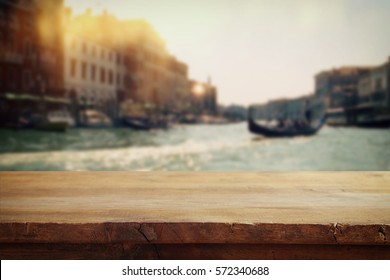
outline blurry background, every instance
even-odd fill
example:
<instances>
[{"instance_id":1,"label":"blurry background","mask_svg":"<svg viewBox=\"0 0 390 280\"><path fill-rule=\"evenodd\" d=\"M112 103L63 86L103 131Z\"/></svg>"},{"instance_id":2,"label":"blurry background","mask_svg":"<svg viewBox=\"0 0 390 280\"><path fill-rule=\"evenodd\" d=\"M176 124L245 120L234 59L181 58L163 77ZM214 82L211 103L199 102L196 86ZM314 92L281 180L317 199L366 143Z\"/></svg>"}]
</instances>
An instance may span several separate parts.
<instances>
[{"instance_id":1,"label":"blurry background","mask_svg":"<svg viewBox=\"0 0 390 280\"><path fill-rule=\"evenodd\" d=\"M191 170L225 171L302 170L390 170L390 40L387 29L390 23L390 1L311 1L307 0L287 1L179 0L147 1L0 0L0 170ZM252 134L247 130L248 106L254 119L263 125L279 129L298 130L297 126L308 126L326 114L328 123L312 137L273 138Z\"/></svg>"}]
</instances>

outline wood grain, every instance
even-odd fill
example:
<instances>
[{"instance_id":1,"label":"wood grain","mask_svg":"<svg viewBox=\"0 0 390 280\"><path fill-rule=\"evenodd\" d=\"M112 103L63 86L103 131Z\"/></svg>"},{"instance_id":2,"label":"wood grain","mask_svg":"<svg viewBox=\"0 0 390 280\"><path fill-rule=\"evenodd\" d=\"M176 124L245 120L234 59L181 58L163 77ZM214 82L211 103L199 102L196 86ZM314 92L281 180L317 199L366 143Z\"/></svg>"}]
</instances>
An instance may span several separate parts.
<instances>
[{"instance_id":1,"label":"wood grain","mask_svg":"<svg viewBox=\"0 0 390 280\"><path fill-rule=\"evenodd\" d=\"M390 172L319 172L265 173L181 173L69 172L0 172L0 255L7 258L28 256L41 250L33 250L38 245L57 258L82 258L94 255L98 258L154 258L147 248L161 247L160 258L171 258L175 246L183 246L192 252L194 258L200 258L199 251L216 246L215 257L224 258L223 251L229 256L235 251L242 258L236 246L242 246L241 251L250 246L269 246L276 246L279 252L287 252L284 246L308 246L309 256L300 254L288 255L280 253L278 258L310 258L319 246L328 252L337 251L345 257L349 251L352 259L354 250L361 253L355 255L371 258L377 247L378 253L389 249L390 215ZM270 258L272 254L254 250L260 258ZM333 254L326 254L317 254L317 258L327 258ZM119 246L123 252L119 253L111 247ZM66 248L79 254L65 254ZM379 258L390 258L388 254L381 253ZM31 248L30 255L20 248ZM256 254L246 253L249 258L255 258ZM93 254L99 248L104 251Z\"/></svg>"}]
</instances>

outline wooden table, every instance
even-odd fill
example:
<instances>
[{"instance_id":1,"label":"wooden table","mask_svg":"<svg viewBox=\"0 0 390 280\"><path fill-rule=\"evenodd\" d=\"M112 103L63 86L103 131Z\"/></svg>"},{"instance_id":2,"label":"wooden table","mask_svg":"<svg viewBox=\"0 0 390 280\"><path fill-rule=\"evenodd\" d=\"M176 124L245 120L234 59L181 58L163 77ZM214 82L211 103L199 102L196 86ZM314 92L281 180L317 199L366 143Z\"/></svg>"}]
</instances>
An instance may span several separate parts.
<instances>
[{"instance_id":1,"label":"wooden table","mask_svg":"<svg viewBox=\"0 0 390 280\"><path fill-rule=\"evenodd\" d=\"M390 259L390 172L241 173L185 173L61 172L0 172L0 259L210 259Z\"/></svg>"}]
</instances>

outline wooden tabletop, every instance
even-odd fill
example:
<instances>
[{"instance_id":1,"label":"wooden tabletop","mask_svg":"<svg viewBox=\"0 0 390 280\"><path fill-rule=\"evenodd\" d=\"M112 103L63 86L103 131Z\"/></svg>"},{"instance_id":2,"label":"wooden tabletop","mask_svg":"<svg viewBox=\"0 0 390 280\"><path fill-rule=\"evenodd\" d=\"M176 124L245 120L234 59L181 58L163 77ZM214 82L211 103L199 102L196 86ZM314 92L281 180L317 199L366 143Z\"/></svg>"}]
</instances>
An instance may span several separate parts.
<instances>
[{"instance_id":1,"label":"wooden tabletop","mask_svg":"<svg viewBox=\"0 0 390 280\"><path fill-rule=\"evenodd\" d=\"M365 244L369 243L388 244L390 228L390 172L312 172L272 173L215 173L137 172L0 172L0 242L99 242L116 241L177 242L238 242L317 243L324 244L338 242Z\"/></svg>"}]
</instances>

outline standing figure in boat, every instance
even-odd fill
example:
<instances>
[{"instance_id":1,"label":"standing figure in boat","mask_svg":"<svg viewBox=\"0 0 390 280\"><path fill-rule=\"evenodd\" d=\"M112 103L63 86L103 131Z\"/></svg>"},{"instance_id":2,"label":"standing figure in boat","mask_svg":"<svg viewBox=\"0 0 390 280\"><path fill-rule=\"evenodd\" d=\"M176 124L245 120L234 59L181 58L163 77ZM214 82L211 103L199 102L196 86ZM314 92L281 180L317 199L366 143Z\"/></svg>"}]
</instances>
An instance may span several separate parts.
<instances>
[{"instance_id":1,"label":"standing figure in boat","mask_svg":"<svg viewBox=\"0 0 390 280\"><path fill-rule=\"evenodd\" d=\"M308 98L305 102L305 117L308 127L311 123L312 119L312 113L310 104L310 100Z\"/></svg>"}]
</instances>

